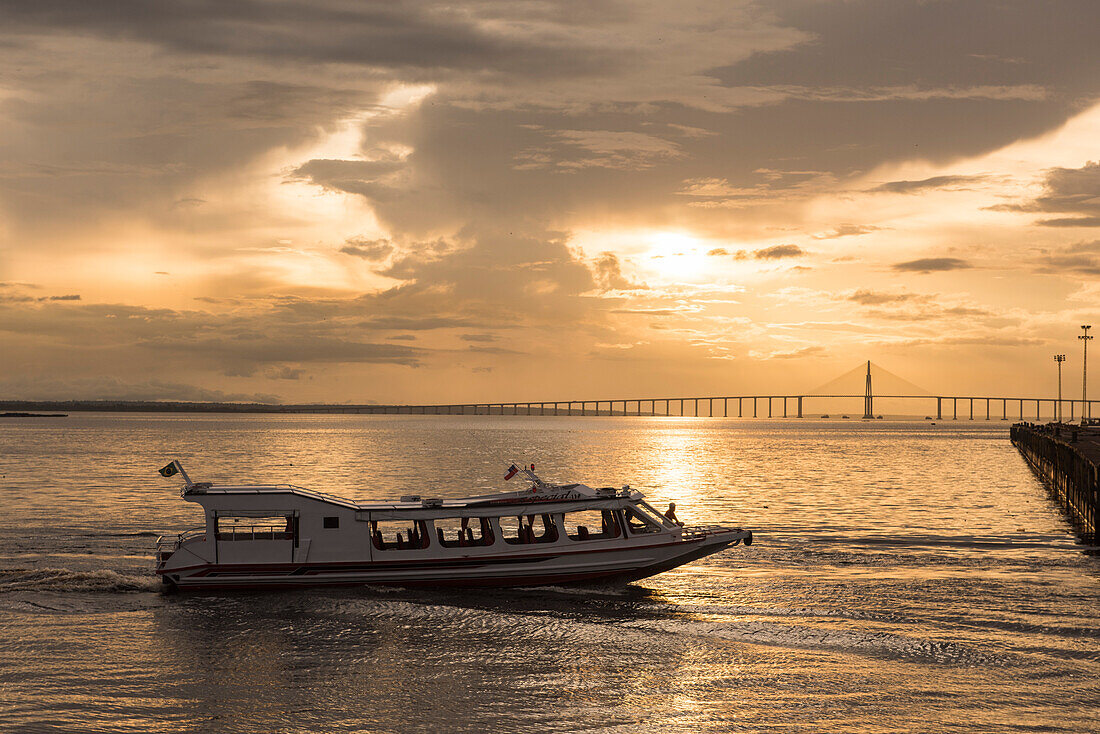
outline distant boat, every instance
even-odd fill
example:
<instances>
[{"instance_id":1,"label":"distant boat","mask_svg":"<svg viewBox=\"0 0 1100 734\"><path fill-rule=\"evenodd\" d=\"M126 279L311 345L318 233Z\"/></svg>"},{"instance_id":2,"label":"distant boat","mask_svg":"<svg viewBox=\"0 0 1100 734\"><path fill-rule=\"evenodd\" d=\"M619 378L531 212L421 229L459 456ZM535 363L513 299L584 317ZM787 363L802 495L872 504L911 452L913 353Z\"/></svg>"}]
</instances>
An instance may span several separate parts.
<instances>
[{"instance_id":1,"label":"distant boat","mask_svg":"<svg viewBox=\"0 0 1100 734\"><path fill-rule=\"evenodd\" d=\"M824 419L830 418L830 415L828 414L824 414L820 417Z\"/></svg>"},{"instance_id":2,"label":"distant boat","mask_svg":"<svg viewBox=\"0 0 1100 734\"><path fill-rule=\"evenodd\" d=\"M884 416L882 415L878 415L876 419L881 420L885 419L884 418Z\"/></svg>"},{"instance_id":3,"label":"distant boat","mask_svg":"<svg viewBox=\"0 0 1100 734\"><path fill-rule=\"evenodd\" d=\"M929 416L925 416L924 420L931 420L933 419Z\"/></svg>"},{"instance_id":4,"label":"distant boat","mask_svg":"<svg viewBox=\"0 0 1100 734\"><path fill-rule=\"evenodd\" d=\"M844 419L849 419L849 416L847 415L842 415L841 418Z\"/></svg>"}]
</instances>

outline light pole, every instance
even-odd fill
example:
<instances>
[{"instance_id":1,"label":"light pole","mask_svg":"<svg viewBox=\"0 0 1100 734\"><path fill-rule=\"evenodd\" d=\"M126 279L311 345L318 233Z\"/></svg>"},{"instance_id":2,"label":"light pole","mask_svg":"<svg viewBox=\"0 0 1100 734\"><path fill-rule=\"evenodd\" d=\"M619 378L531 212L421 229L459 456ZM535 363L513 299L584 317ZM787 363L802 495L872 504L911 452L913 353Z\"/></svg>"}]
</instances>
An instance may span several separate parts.
<instances>
[{"instance_id":1,"label":"light pole","mask_svg":"<svg viewBox=\"0 0 1100 734\"><path fill-rule=\"evenodd\" d=\"M1062 422L1062 364L1066 358L1065 354L1053 355L1058 367L1058 399L1055 414L1055 420L1058 424Z\"/></svg>"},{"instance_id":2,"label":"light pole","mask_svg":"<svg viewBox=\"0 0 1100 734\"><path fill-rule=\"evenodd\" d=\"M1082 425L1085 425L1091 416L1091 412L1087 400L1087 342L1094 338L1088 334L1088 330L1091 329L1091 325L1081 325L1084 333L1077 337L1083 341L1082 396Z\"/></svg>"}]
</instances>

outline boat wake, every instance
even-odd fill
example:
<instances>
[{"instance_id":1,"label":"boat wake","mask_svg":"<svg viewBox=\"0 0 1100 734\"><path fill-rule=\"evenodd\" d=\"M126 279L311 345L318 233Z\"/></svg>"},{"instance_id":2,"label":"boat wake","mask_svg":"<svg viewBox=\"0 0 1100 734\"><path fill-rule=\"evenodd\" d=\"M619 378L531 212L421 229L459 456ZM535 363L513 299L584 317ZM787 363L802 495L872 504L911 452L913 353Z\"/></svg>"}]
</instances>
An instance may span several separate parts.
<instances>
[{"instance_id":1,"label":"boat wake","mask_svg":"<svg viewBox=\"0 0 1100 734\"><path fill-rule=\"evenodd\" d=\"M119 593L131 593L160 591L161 581L151 574L147 575L129 575L106 569L90 570L76 570L60 568L41 568L37 569L8 569L0 570L0 593L19 591L43 591Z\"/></svg>"},{"instance_id":2,"label":"boat wake","mask_svg":"<svg viewBox=\"0 0 1100 734\"><path fill-rule=\"evenodd\" d=\"M701 620L650 620L623 624L623 628L633 628L666 633L680 637L689 636L781 647L830 650L890 659L904 659L953 665L997 667L1011 664L1010 656L990 653L948 640L939 640L871 629L850 629L788 624L776 624L764 621L716 622Z\"/></svg>"}]
</instances>

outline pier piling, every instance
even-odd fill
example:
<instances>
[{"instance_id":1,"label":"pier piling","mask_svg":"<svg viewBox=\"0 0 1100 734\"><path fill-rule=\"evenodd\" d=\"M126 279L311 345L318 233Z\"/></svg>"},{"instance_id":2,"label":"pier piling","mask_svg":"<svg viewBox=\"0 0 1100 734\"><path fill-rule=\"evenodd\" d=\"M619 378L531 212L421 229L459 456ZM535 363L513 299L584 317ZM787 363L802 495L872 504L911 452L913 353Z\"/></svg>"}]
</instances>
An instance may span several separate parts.
<instances>
[{"instance_id":1,"label":"pier piling","mask_svg":"<svg viewBox=\"0 0 1100 734\"><path fill-rule=\"evenodd\" d=\"M1052 494L1066 512L1086 542L1094 543L1100 518L1100 483L1097 478L1100 464L1100 427L1070 427L1063 424L1037 425L1018 423L1010 428L1011 441L1036 473L1044 480ZM1068 442L1065 432L1070 432Z\"/></svg>"}]
</instances>

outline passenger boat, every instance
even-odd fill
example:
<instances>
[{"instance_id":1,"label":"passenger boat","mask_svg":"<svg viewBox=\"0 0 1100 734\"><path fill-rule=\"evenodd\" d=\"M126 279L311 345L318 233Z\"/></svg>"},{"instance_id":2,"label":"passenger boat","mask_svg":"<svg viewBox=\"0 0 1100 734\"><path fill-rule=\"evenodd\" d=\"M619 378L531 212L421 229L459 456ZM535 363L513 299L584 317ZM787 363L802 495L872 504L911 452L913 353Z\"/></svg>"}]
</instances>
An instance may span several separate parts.
<instances>
[{"instance_id":1,"label":"passenger boat","mask_svg":"<svg viewBox=\"0 0 1100 734\"><path fill-rule=\"evenodd\" d=\"M208 590L338 585L445 586L520 586L634 580L660 573L740 543L752 544L751 531L714 525L686 527L675 519L675 504L663 515L646 503L641 493L628 487L595 489L582 484L552 484L542 481L531 468L511 466L505 479L521 473L531 484L522 491L448 499L408 495L394 501L354 501L290 485L220 485L191 481L177 460L159 471L164 476L181 475L185 483L180 496L203 507L206 523L199 528L157 539L156 572L170 590Z\"/></svg>"}]
</instances>

